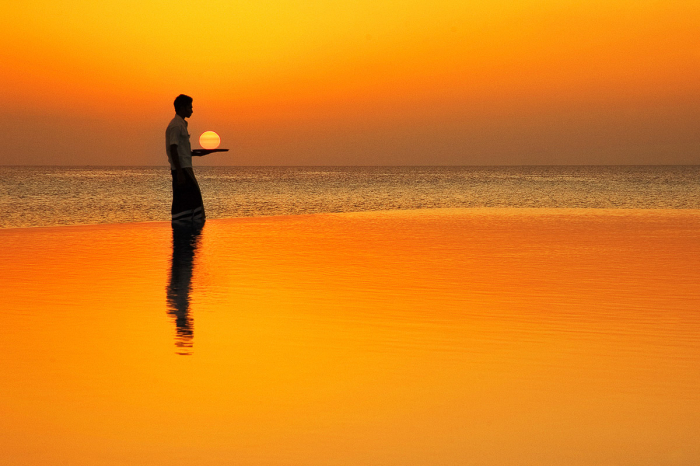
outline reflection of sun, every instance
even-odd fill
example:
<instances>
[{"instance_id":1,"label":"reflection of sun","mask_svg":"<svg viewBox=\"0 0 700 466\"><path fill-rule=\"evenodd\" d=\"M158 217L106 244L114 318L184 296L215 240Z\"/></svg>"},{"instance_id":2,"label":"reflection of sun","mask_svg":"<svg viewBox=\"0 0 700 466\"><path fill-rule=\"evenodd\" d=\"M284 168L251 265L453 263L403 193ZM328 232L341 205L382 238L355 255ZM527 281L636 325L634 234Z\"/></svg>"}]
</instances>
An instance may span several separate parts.
<instances>
[{"instance_id":1,"label":"reflection of sun","mask_svg":"<svg viewBox=\"0 0 700 466\"><path fill-rule=\"evenodd\" d=\"M219 146L220 142L220 137L216 132L212 131L207 131L202 133L199 139L199 142L202 148L207 149L215 149Z\"/></svg>"}]
</instances>

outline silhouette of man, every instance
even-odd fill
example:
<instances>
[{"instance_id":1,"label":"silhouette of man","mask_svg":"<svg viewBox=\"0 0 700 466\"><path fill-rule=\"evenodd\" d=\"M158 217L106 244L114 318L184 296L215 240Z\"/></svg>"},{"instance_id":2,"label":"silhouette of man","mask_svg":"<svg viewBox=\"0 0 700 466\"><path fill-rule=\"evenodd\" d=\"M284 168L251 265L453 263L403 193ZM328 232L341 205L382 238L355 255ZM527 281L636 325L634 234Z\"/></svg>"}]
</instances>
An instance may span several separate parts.
<instances>
[{"instance_id":1,"label":"silhouette of man","mask_svg":"<svg viewBox=\"0 0 700 466\"><path fill-rule=\"evenodd\" d=\"M192 168L192 156L203 156L212 152L205 149L192 150L190 144L190 136L188 130L188 123L184 120L193 114L193 98L182 94L175 99L174 104L176 114L169 124L166 130L166 150L171 169L172 179L173 199L171 211L172 226L187 225L202 225L205 221L205 214L201 192Z\"/></svg>"}]
</instances>

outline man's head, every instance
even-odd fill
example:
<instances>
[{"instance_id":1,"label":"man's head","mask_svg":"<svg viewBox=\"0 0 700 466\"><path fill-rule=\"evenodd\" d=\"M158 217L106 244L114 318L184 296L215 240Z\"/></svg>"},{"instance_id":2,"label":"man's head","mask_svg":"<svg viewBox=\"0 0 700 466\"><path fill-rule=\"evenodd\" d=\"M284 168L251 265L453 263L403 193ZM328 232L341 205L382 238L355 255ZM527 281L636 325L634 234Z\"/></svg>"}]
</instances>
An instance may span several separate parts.
<instances>
[{"instance_id":1,"label":"man's head","mask_svg":"<svg viewBox=\"0 0 700 466\"><path fill-rule=\"evenodd\" d=\"M187 95L181 94L174 100L174 106L177 114L184 118L190 117L193 112L192 103L193 105L193 99Z\"/></svg>"}]
</instances>

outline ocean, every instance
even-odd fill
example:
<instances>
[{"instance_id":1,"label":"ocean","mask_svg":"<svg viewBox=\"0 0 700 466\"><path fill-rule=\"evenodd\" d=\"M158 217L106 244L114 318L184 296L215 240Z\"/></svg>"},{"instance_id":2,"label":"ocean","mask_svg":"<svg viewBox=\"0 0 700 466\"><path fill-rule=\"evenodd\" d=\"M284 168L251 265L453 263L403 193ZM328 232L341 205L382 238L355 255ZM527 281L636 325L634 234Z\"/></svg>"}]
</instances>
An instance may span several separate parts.
<instances>
[{"instance_id":1,"label":"ocean","mask_svg":"<svg viewBox=\"0 0 700 466\"><path fill-rule=\"evenodd\" d=\"M166 167L2 167L0 181L0 293L3 297L0 332L0 464L20 465L264 465L564 465L695 466L700 458L700 167L196 167L210 221L201 229L172 229L169 222L170 176Z\"/></svg>"},{"instance_id":2,"label":"ocean","mask_svg":"<svg viewBox=\"0 0 700 466\"><path fill-rule=\"evenodd\" d=\"M225 218L440 208L537 208L700 209L700 166L494 166L490 167L194 167L201 187L208 219ZM169 169L165 167L7 167L0 167L0 228L18 228L68 225L168 221L171 194Z\"/></svg>"}]
</instances>

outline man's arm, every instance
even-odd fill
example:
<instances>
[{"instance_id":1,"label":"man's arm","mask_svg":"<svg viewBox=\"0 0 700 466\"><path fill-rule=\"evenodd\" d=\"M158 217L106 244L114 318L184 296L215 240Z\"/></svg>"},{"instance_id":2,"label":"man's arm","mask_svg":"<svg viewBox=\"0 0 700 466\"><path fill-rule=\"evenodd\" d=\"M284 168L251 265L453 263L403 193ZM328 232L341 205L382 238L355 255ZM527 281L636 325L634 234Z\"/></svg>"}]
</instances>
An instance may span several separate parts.
<instances>
[{"instance_id":1,"label":"man's arm","mask_svg":"<svg viewBox=\"0 0 700 466\"><path fill-rule=\"evenodd\" d=\"M173 144L169 146L170 151L171 159L176 170L176 183L180 186L185 185L186 181L185 175L184 171L181 166L178 152L178 148L177 144Z\"/></svg>"}]
</instances>

